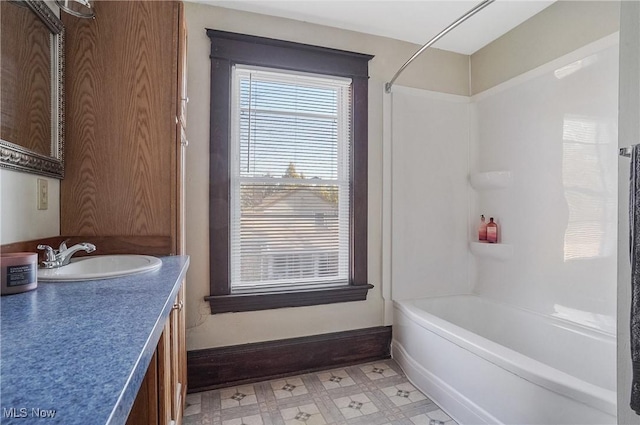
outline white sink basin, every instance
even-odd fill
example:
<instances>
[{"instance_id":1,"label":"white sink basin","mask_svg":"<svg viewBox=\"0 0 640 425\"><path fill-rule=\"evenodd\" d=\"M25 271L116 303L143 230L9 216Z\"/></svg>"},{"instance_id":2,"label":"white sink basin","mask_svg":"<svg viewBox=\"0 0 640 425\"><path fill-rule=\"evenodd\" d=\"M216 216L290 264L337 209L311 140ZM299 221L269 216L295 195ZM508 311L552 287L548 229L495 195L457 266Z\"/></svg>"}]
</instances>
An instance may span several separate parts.
<instances>
[{"instance_id":1,"label":"white sink basin","mask_svg":"<svg viewBox=\"0 0 640 425\"><path fill-rule=\"evenodd\" d=\"M48 269L38 269L38 280L43 282L50 281L79 281L111 278L146 272L158 269L162 264L161 260L155 257L142 255L105 255L103 256L93 256L81 257L71 260L70 264L58 268Z\"/></svg>"}]
</instances>

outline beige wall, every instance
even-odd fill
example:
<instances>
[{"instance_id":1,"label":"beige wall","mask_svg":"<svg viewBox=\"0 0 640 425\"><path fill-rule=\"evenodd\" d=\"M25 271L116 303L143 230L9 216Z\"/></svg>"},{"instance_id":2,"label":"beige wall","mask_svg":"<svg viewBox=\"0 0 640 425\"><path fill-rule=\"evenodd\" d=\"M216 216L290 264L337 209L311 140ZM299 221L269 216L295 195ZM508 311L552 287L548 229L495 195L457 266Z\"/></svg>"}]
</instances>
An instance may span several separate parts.
<instances>
[{"instance_id":1,"label":"beige wall","mask_svg":"<svg viewBox=\"0 0 640 425\"><path fill-rule=\"evenodd\" d=\"M383 302L381 294L382 114L383 85L419 46L399 41L285 19L236 11L201 4L185 3L189 36L188 47L188 92L190 97L187 132L190 143L187 152L186 184L187 208L187 251L192 260L188 275L187 298L188 350L295 337L383 325ZM209 114L210 43L204 28L223 30L305 43L376 55L370 63L369 105L369 226L368 269L369 281L376 287L368 293L368 301L244 313L211 315L203 297L209 294L208 238ZM468 95L468 56L433 49L415 63L398 79L398 84L455 94Z\"/></svg>"},{"instance_id":2,"label":"beige wall","mask_svg":"<svg viewBox=\"0 0 640 425\"><path fill-rule=\"evenodd\" d=\"M60 220L60 209L59 205L60 181L56 179L3 169L0 169L0 245L14 242L55 236L59 236ZM38 177L48 180L49 201L48 210L37 210L37 181Z\"/></svg>"},{"instance_id":3,"label":"beige wall","mask_svg":"<svg viewBox=\"0 0 640 425\"><path fill-rule=\"evenodd\" d=\"M560 0L475 53L471 57L471 94L476 94L544 64L619 30L620 1L568 1Z\"/></svg>"}]
</instances>

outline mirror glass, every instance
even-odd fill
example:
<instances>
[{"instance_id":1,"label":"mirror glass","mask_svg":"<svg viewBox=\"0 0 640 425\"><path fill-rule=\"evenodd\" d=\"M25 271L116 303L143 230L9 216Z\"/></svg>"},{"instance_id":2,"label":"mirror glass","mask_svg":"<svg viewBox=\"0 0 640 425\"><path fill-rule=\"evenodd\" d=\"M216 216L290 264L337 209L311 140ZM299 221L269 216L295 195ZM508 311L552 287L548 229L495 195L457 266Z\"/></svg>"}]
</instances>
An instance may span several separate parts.
<instances>
[{"instance_id":1,"label":"mirror glass","mask_svg":"<svg viewBox=\"0 0 640 425\"><path fill-rule=\"evenodd\" d=\"M63 25L44 2L31 0L0 1L0 166L59 178L63 178L63 93L62 89L63 49Z\"/></svg>"}]
</instances>

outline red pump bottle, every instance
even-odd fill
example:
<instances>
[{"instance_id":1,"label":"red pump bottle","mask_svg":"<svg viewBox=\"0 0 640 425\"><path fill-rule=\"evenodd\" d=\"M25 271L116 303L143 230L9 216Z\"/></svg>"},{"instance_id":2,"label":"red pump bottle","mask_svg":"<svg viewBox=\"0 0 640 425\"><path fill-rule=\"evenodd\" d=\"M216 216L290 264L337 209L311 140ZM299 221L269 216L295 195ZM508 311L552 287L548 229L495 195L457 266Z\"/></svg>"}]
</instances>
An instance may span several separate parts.
<instances>
[{"instance_id":1,"label":"red pump bottle","mask_svg":"<svg viewBox=\"0 0 640 425\"><path fill-rule=\"evenodd\" d=\"M490 220L487 226L487 230L486 228L487 234L486 233L487 238L487 242L492 243L497 243L498 241L498 225L494 222L494 218L490 216Z\"/></svg>"}]
</instances>

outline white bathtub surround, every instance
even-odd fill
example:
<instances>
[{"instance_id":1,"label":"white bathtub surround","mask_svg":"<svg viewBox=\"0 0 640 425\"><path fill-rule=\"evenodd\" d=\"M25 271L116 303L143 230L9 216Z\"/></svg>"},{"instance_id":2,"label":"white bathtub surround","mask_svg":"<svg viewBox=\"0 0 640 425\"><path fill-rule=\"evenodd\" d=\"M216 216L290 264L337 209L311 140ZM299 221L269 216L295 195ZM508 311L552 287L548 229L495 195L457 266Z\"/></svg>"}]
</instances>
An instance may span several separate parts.
<instances>
[{"instance_id":1,"label":"white bathtub surround","mask_svg":"<svg viewBox=\"0 0 640 425\"><path fill-rule=\"evenodd\" d=\"M477 142L471 144L472 172L490 170L511 170L511 185L502 189L477 191L476 212L497 217L501 225L502 242L513 245L513 256L509 261L499 262L475 256L476 279L473 283L473 292L549 315L560 317L615 334L616 298L618 156L617 152L618 44L615 34L542 67L473 97Z\"/></svg>"},{"instance_id":2,"label":"white bathtub surround","mask_svg":"<svg viewBox=\"0 0 640 425\"><path fill-rule=\"evenodd\" d=\"M469 149L469 98L395 86L392 94L386 96L386 108L392 116L389 135L385 141L384 182L390 207L385 212L383 238L391 249L384 252L383 291L387 299L403 299L469 292L470 287L466 264L469 256L467 230L469 203L468 191ZM390 282L403 282L402 285L391 285Z\"/></svg>"},{"instance_id":3,"label":"white bathtub surround","mask_svg":"<svg viewBox=\"0 0 640 425\"><path fill-rule=\"evenodd\" d=\"M385 95L384 185L383 202L383 294L386 299L406 299L472 292L610 332L615 333L617 237L617 112L618 34L614 34L470 98L396 86L391 95ZM477 221L480 214L495 218L500 227L500 242L512 246L489 251L469 244L477 240ZM470 251L482 251L471 257Z\"/></svg>"},{"instance_id":4,"label":"white bathtub surround","mask_svg":"<svg viewBox=\"0 0 640 425\"><path fill-rule=\"evenodd\" d=\"M469 179L472 188L476 190L489 190L507 188L511 186L511 171L490 171L488 172L479 172L470 174Z\"/></svg>"},{"instance_id":5,"label":"white bathtub surround","mask_svg":"<svg viewBox=\"0 0 640 425\"><path fill-rule=\"evenodd\" d=\"M615 366L616 344L613 336L584 327L471 295L464 295L395 302L393 356L415 385L437 401L442 408L460 424L616 424Z\"/></svg>"},{"instance_id":6,"label":"white bathtub surround","mask_svg":"<svg viewBox=\"0 0 640 425\"><path fill-rule=\"evenodd\" d=\"M478 258L488 258L500 261L505 261L510 260L513 256L513 246L505 243L498 243L476 242L472 241L469 246L472 254Z\"/></svg>"},{"instance_id":7,"label":"white bathtub surround","mask_svg":"<svg viewBox=\"0 0 640 425\"><path fill-rule=\"evenodd\" d=\"M393 300L394 355L414 383L462 423L503 423L560 424L616 423L615 364L618 170L617 131L618 34L614 34L468 99L439 96L423 91L396 87L386 101L384 153L383 293L387 301ZM462 316L435 315L429 332L424 328L410 299L475 293L489 312L470 305L471 301L444 308ZM496 218L500 228L500 244L476 244L479 214Z\"/></svg>"}]
</instances>

